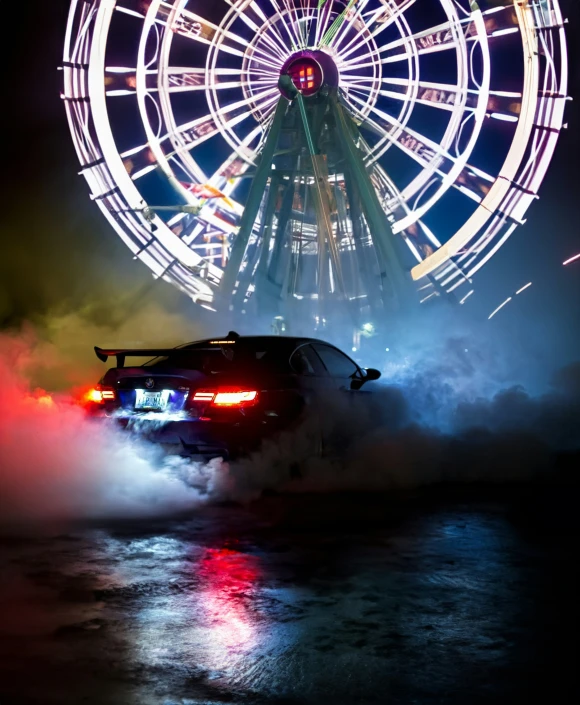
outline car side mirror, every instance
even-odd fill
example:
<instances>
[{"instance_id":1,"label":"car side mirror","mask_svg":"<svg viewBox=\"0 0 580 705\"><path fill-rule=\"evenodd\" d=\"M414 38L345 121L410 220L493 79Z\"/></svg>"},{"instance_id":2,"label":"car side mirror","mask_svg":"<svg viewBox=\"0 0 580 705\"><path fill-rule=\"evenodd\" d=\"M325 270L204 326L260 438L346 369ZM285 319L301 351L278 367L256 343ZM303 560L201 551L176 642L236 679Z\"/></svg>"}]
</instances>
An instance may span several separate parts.
<instances>
[{"instance_id":1,"label":"car side mirror","mask_svg":"<svg viewBox=\"0 0 580 705\"><path fill-rule=\"evenodd\" d=\"M365 370L366 374L364 379L365 383L367 381L373 381L379 379L381 376L381 372L378 370L373 368L369 368Z\"/></svg>"},{"instance_id":2,"label":"car side mirror","mask_svg":"<svg viewBox=\"0 0 580 705\"><path fill-rule=\"evenodd\" d=\"M381 372L373 368L370 368L361 370L362 376L357 376L351 380L351 390L359 390L366 382L376 380L381 377Z\"/></svg>"}]
</instances>

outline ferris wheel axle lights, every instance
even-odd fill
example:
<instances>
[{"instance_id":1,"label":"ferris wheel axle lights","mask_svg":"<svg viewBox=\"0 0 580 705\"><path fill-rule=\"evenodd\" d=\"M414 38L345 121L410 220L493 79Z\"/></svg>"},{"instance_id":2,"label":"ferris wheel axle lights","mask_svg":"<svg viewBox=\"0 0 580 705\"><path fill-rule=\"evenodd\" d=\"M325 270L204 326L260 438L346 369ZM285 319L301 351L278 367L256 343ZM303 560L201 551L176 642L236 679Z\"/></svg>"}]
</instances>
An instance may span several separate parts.
<instances>
[{"instance_id":1,"label":"ferris wheel axle lights","mask_svg":"<svg viewBox=\"0 0 580 705\"><path fill-rule=\"evenodd\" d=\"M308 56L303 58L298 58L288 66L287 72L296 88L303 96L308 97L314 95L319 91L323 84L324 76L321 65L316 61Z\"/></svg>"},{"instance_id":2,"label":"ferris wheel axle lights","mask_svg":"<svg viewBox=\"0 0 580 705\"><path fill-rule=\"evenodd\" d=\"M332 88L338 88L339 74L336 64L330 55L320 50L303 50L291 54L283 64L280 70L280 76L289 76L294 87L305 97L313 96L325 85ZM290 100L293 98L289 91L279 86L283 95Z\"/></svg>"}]
</instances>

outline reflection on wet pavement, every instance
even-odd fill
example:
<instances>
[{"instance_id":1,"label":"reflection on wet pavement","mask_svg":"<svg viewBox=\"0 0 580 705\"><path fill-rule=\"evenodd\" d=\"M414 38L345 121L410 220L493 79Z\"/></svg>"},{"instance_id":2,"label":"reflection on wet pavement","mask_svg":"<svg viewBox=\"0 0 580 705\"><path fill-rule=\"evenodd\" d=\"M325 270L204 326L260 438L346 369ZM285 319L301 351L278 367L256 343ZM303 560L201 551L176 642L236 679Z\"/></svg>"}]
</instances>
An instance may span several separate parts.
<instances>
[{"instance_id":1,"label":"reflection on wet pavement","mask_svg":"<svg viewBox=\"0 0 580 705\"><path fill-rule=\"evenodd\" d=\"M565 639L578 625L578 611L573 596L574 552L569 538L558 530L531 532L528 523L512 513L509 502L385 509L381 521L364 522L365 511L350 520L339 506L333 521L322 520L313 504L297 505L280 520L279 511L215 507L190 520L161 525L85 529L50 537L3 538L0 595L0 703L161 703L165 705L224 702L257 703L519 703L542 697L545 702L577 702L573 673L575 658Z\"/></svg>"}]
</instances>

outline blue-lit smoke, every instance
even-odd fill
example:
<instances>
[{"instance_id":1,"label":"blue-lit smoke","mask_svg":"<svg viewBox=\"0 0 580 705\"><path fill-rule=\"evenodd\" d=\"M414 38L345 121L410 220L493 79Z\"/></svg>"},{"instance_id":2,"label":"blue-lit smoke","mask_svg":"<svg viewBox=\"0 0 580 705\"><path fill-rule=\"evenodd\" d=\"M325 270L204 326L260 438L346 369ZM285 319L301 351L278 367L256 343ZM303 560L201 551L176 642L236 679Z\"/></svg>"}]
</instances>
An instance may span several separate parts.
<instances>
[{"instance_id":1,"label":"blue-lit smoke","mask_svg":"<svg viewBox=\"0 0 580 705\"><path fill-rule=\"evenodd\" d=\"M534 399L552 391L552 377L555 371L554 362L524 346L518 338L494 327L486 320L474 320L462 307L442 305L420 310L400 318L393 318L388 325L379 327L373 336L361 338L357 350L351 353L362 367L376 367L382 371L381 383L399 390L406 402L410 419L419 425L451 434L455 430L459 407L493 400L496 395L516 387L523 387ZM328 329L326 338L346 348L342 333Z\"/></svg>"},{"instance_id":2,"label":"blue-lit smoke","mask_svg":"<svg viewBox=\"0 0 580 705\"><path fill-rule=\"evenodd\" d=\"M0 421L0 455L4 458L0 486L2 509L25 517L68 516L73 518L164 515L176 511L188 511L215 500L247 501L258 498L264 490L307 492L357 491L423 487L441 482L529 480L539 475L551 477L555 453L577 449L580 444L580 362L554 372L542 358L534 359L507 338L494 339L487 330L444 310L406 321L364 341L354 355L362 366L381 368L382 380L368 383L361 393L335 392L313 407L299 430L268 441L253 457L236 463L192 463L180 457L167 456L140 439L138 423L131 435L90 421L61 397L38 394L30 381L41 369L44 379L50 379L52 369L62 388L63 371L70 369L73 358L59 354L60 346L35 343L31 337L3 335L0 355L2 414ZM344 346L344 340L329 329L320 336ZM92 328L83 350L96 342ZM98 381L91 366L87 384ZM224 326L217 326L211 333L223 334Z\"/></svg>"}]
</instances>

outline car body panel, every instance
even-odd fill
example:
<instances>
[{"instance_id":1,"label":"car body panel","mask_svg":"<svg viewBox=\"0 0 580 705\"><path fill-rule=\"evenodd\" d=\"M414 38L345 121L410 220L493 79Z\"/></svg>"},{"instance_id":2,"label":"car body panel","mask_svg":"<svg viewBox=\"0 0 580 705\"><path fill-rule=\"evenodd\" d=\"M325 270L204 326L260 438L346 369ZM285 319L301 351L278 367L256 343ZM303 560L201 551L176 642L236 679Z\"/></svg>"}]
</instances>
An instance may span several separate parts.
<instances>
[{"instance_id":1,"label":"car body panel","mask_svg":"<svg viewBox=\"0 0 580 705\"><path fill-rule=\"evenodd\" d=\"M332 345L314 339L277 336L239 336L230 333L227 338L194 342L172 349L122 350L95 350L100 360L116 355L118 366L108 369L100 382L100 388L114 391L114 398L104 400L99 406L100 413L114 419L122 427L135 432L155 442L181 447L184 455L234 457L257 448L263 439L298 425L308 409L322 403L323 397L330 392L339 390L351 392L364 383L364 371L346 355ZM216 394L225 390L256 392L252 403L242 403L231 406L218 406ZM126 358L144 357L150 354L158 355L139 366L124 367Z\"/></svg>"}]
</instances>

